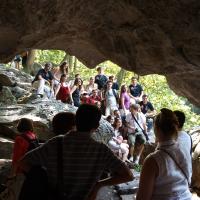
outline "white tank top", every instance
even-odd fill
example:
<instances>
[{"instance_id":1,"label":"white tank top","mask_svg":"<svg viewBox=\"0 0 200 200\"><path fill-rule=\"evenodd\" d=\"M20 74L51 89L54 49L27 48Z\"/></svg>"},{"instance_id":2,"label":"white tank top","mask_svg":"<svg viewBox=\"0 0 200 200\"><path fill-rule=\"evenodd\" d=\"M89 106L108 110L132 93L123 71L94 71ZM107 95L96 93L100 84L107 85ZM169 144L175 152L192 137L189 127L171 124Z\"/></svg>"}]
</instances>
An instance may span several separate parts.
<instances>
[{"instance_id":1,"label":"white tank top","mask_svg":"<svg viewBox=\"0 0 200 200\"><path fill-rule=\"evenodd\" d=\"M188 183L188 182L186 178L180 169L175 162L168 154L163 151L159 150L158 150L151 154L151 155L155 160L157 164L159 169L159 173L157 178L156 179L155 185L153 193L152 200L191 200L191 194L189 190ZM157 148L161 148L167 150L175 159L188 176L189 172L189 168L187 164L187 163L192 161L188 158L186 157L184 151L180 150L180 147L176 141L171 140L163 143L160 143Z\"/></svg>"}]
</instances>

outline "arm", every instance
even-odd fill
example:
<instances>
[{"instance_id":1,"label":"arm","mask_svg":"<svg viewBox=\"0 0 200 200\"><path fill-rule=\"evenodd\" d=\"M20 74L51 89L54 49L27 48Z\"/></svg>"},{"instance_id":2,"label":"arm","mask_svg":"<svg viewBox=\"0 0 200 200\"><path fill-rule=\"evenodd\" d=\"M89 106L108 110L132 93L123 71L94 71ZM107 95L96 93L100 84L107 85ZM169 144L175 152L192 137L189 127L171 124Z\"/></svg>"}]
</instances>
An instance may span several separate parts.
<instances>
[{"instance_id":1,"label":"arm","mask_svg":"<svg viewBox=\"0 0 200 200\"><path fill-rule=\"evenodd\" d=\"M88 200L95 200L98 192L101 187L114 185L119 184L126 182L131 181L134 179L133 175L129 168L125 165L124 165L119 168L118 169L116 173L111 177L106 179L100 180L97 182L89 196Z\"/></svg>"},{"instance_id":2,"label":"arm","mask_svg":"<svg viewBox=\"0 0 200 200\"><path fill-rule=\"evenodd\" d=\"M120 99L121 106L124 112L125 115L126 113L126 111L124 103L124 95L123 97L121 94Z\"/></svg>"},{"instance_id":3,"label":"arm","mask_svg":"<svg viewBox=\"0 0 200 200\"><path fill-rule=\"evenodd\" d=\"M70 99L73 104L73 99L72 95L73 93L77 88L77 86L75 85L71 88L70 95Z\"/></svg>"},{"instance_id":4,"label":"arm","mask_svg":"<svg viewBox=\"0 0 200 200\"><path fill-rule=\"evenodd\" d=\"M143 165L141 174L140 178L139 189L137 195L136 200L151 200L154 188L156 177L158 176L159 170L159 169L155 160L150 156L145 159L144 165Z\"/></svg>"},{"instance_id":5,"label":"arm","mask_svg":"<svg viewBox=\"0 0 200 200\"><path fill-rule=\"evenodd\" d=\"M58 85L55 92L55 97L56 97L60 89L60 84L58 84Z\"/></svg>"}]
</instances>

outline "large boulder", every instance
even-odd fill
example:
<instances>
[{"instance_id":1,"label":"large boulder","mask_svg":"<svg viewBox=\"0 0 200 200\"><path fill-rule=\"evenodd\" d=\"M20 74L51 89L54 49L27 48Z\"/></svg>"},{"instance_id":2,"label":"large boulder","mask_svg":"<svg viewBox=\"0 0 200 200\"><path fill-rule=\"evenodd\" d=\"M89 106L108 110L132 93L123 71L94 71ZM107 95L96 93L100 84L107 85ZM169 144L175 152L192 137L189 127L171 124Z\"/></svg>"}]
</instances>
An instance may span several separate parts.
<instances>
[{"instance_id":1,"label":"large boulder","mask_svg":"<svg viewBox=\"0 0 200 200\"><path fill-rule=\"evenodd\" d=\"M90 68L94 67L98 64L106 60L110 60L122 67L128 70L136 72L140 75L149 74L159 74L166 75L169 85L177 94L185 96L193 103L199 106L200 104L199 82L200 70L200 33L199 24L200 20L199 13L200 0L186 0L182 1L176 0L169 1L163 0L155 1L145 0L125 1L105 0L83 1L57 0L59 1L50 0L46 1L42 0L35 1L21 0L12 1L2 0L0 12L1 17L0 24L0 61L5 62L10 61L15 55L23 52L29 49L55 49L66 50L69 54L74 55Z\"/></svg>"}]
</instances>

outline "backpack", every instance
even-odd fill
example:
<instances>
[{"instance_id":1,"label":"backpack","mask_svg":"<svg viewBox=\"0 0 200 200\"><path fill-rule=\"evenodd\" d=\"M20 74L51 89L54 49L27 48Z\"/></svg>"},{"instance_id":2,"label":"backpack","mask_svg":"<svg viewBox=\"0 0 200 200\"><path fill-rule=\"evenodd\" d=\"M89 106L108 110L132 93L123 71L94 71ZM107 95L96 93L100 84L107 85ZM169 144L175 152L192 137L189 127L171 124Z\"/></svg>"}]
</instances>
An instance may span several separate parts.
<instances>
[{"instance_id":1,"label":"backpack","mask_svg":"<svg viewBox=\"0 0 200 200\"><path fill-rule=\"evenodd\" d=\"M22 186L21 191L20 191L18 200L64 200L64 189L63 184L64 186L63 179L63 136L58 136L57 139L57 180L56 185L57 186L53 187L49 184L48 175L46 167L42 166L35 165L31 167L29 171L25 173L26 178L25 179Z\"/></svg>"},{"instance_id":2,"label":"backpack","mask_svg":"<svg viewBox=\"0 0 200 200\"><path fill-rule=\"evenodd\" d=\"M29 144L27 151L30 151L38 147L39 147L39 142L37 138L33 139L29 138L26 134L22 134L21 137L23 137Z\"/></svg>"},{"instance_id":3,"label":"backpack","mask_svg":"<svg viewBox=\"0 0 200 200\"><path fill-rule=\"evenodd\" d=\"M119 102L119 96L115 89L112 89L112 91L116 99L117 103Z\"/></svg>"}]
</instances>

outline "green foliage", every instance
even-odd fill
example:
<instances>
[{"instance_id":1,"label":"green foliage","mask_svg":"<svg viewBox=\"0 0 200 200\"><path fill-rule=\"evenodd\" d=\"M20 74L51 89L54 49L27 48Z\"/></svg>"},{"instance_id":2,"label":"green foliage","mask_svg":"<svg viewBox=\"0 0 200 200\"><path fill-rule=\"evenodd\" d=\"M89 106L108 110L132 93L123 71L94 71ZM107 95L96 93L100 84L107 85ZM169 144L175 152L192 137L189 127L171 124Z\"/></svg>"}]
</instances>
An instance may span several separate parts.
<instances>
[{"instance_id":1,"label":"green foliage","mask_svg":"<svg viewBox=\"0 0 200 200\"><path fill-rule=\"evenodd\" d=\"M145 93L149 94L149 99L153 104L158 113L160 109L164 107L174 110L179 110L183 111L186 115L186 120L185 129L189 129L200 124L200 115L195 114L192 110L193 106L187 103L189 102L185 98L178 96L170 89L164 76L153 74L155 75L140 76L139 81L143 87ZM65 55L65 52L57 50L44 50L42 51L38 51L37 57L37 61L42 63L48 61L55 63L60 63ZM85 66L80 62L78 60L77 64L77 68L75 73L79 73L86 84L91 76L95 76L97 73L96 69L90 69ZM109 61L104 62L98 65L104 67L105 74L108 76L113 75L117 76L120 70L120 67ZM130 84L131 77L135 75L133 72L126 71L123 81L125 83L128 85ZM74 76L74 73L72 71L71 76Z\"/></svg>"},{"instance_id":2,"label":"green foliage","mask_svg":"<svg viewBox=\"0 0 200 200\"><path fill-rule=\"evenodd\" d=\"M55 64L59 65L63 58L64 58L65 54L65 52L60 50L37 50L36 58L35 62L43 63L51 61L49 62L51 62Z\"/></svg>"}]
</instances>

